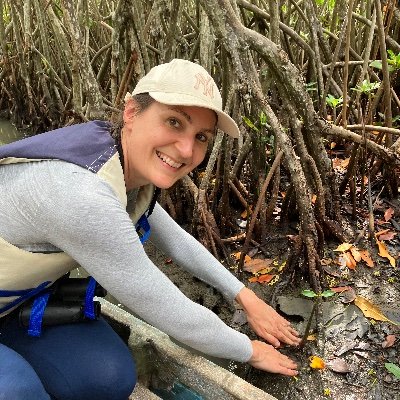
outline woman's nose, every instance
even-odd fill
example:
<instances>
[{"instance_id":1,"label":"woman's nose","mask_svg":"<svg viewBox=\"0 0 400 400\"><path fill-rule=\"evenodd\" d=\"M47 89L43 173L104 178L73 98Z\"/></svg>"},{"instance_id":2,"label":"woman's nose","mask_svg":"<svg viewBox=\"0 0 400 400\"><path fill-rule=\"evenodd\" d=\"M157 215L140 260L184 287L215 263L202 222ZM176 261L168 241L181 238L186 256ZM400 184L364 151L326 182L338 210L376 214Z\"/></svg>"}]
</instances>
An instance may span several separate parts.
<instances>
[{"instance_id":1,"label":"woman's nose","mask_svg":"<svg viewBox=\"0 0 400 400\"><path fill-rule=\"evenodd\" d=\"M185 135L180 137L176 144L176 146L179 152L179 154L183 159L187 160L192 158L194 149L194 138Z\"/></svg>"}]
</instances>

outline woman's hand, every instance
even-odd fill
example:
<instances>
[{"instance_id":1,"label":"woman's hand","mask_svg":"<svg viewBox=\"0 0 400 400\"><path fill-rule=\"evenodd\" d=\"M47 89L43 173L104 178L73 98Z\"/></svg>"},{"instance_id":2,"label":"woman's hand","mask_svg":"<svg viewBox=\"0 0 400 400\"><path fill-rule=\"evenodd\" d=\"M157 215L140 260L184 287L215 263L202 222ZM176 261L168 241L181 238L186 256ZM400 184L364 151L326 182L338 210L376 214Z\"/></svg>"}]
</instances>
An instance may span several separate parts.
<instances>
[{"instance_id":1,"label":"woman's hand","mask_svg":"<svg viewBox=\"0 0 400 400\"><path fill-rule=\"evenodd\" d=\"M298 374L297 365L289 358L278 351L272 346L262 342L258 341L252 341L253 354L248 363L254 367L258 369L274 373L278 373L289 376L294 376Z\"/></svg>"},{"instance_id":2,"label":"woman's hand","mask_svg":"<svg viewBox=\"0 0 400 400\"><path fill-rule=\"evenodd\" d=\"M247 288L243 288L237 295L236 299L243 308L246 314L249 325L256 334L270 343L275 347L279 347L281 342L291 345L298 345L301 340L298 336L298 333L291 327L289 322L277 313L273 308L268 305L258 297L256 296L254 292Z\"/></svg>"}]
</instances>

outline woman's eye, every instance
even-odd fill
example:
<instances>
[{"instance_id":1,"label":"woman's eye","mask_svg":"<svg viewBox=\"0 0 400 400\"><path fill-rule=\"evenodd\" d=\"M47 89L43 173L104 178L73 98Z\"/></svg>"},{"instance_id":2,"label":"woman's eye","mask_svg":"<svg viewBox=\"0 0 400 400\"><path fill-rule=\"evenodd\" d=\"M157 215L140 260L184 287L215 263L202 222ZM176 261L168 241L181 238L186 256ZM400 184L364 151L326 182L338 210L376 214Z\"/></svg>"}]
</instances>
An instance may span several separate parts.
<instances>
[{"instance_id":1,"label":"woman's eye","mask_svg":"<svg viewBox=\"0 0 400 400\"><path fill-rule=\"evenodd\" d=\"M200 134L197 134L197 139L200 141L205 143L208 142L209 139L208 136L202 133L198 133Z\"/></svg>"},{"instance_id":2,"label":"woman's eye","mask_svg":"<svg viewBox=\"0 0 400 400\"><path fill-rule=\"evenodd\" d=\"M168 121L169 125L175 128L179 128L181 124L180 123L176 118L169 118Z\"/></svg>"}]
</instances>

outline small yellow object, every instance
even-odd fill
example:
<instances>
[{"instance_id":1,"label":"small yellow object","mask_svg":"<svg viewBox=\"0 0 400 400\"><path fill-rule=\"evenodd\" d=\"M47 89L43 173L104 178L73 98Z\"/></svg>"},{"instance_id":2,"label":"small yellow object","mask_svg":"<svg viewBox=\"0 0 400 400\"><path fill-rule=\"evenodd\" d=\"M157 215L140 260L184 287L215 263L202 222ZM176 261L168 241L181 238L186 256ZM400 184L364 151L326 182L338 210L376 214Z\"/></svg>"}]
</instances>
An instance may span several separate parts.
<instances>
[{"instance_id":1,"label":"small yellow object","mask_svg":"<svg viewBox=\"0 0 400 400\"><path fill-rule=\"evenodd\" d=\"M324 360L317 356L311 356L309 357L310 363L310 367L314 369L323 369L325 368L325 364Z\"/></svg>"},{"instance_id":2,"label":"small yellow object","mask_svg":"<svg viewBox=\"0 0 400 400\"><path fill-rule=\"evenodd\" d=\"M325 388L324 391L324 396L331 396L331 389L329 388Z\"/></svg>"}]
</instances>

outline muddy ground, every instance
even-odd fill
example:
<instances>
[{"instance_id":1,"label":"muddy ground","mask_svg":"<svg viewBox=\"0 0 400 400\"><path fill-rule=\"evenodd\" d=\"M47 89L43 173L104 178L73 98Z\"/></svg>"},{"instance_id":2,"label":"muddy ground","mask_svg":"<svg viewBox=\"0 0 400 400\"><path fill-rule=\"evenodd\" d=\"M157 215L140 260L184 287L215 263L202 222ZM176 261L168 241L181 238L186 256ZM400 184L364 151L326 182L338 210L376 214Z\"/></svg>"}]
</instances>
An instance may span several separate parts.
<instances>
[{"instance_id":1,"label":"muddy ground","mask_svg":"<svg viewBox=\"0 0 400 400\"><path fill-rule=\"evenodd\" d=\"M356 245L360 249L368 249L375 266L371 268L361 261L353 271L337 263L339 253L333 251L339 243L335 242L327 246L324 257L327 262L326 268L330 273L326 275L334 286L349 286L353 290L324 299L322 309L322 329L315 340L312 335L302 349L285 347L281 351L296 360L300 367L300 373L297 379L270 374L253 369L246 364L221 361L219 363L253 384L271 394L280 400L317 400L321 399L354 400L393 400L400 399L400 381L385 368L385 363L393 363L400 366L400 328L393 323L378 321L366 317L353 303L352 296L362 296L379 308L382 314L392 321L400 323L400 280L398 255L400 254L399 225L400 208L396 202L394 216L382 227L396 233L393 239L385 242L390 254L394 255L396 264L393 268L386 259L379 256L375 247L370 245L368 241L363 239ZM229 325L256 339L243 318L243 313L234 306L227 303L221 295L212 288L178 268L149 245L147 250L160 268L188 297L210 309ZM303 335L310 317L313 301L301 295L301 289L308 289L309 285L302 272L297 271L287 285L283 286L255 283L247 281L252 275L246 272L241 281L268 302L274 292L276 296L276 306L280 313L290 320L295 328ZM289 251L290 244L282 233L275 227L268 245L268 251L257 252L252 256L263 258L267 256L281 265ZM318 356L324 360L327 365L322 369L311 369L309 356ZM285 278L285 269L279 274L282 282ZM316 332L314 322L309 333Z\"/></svg>"}]
</instances>

